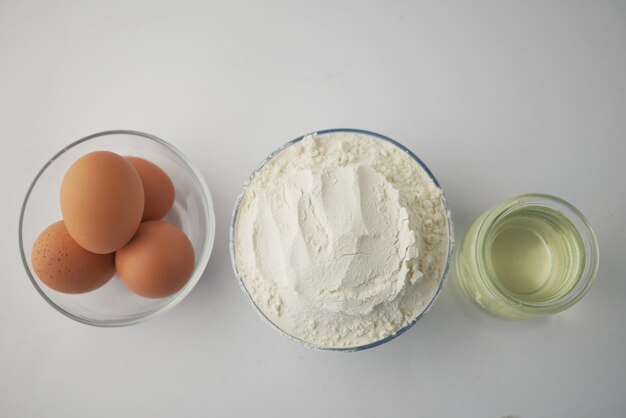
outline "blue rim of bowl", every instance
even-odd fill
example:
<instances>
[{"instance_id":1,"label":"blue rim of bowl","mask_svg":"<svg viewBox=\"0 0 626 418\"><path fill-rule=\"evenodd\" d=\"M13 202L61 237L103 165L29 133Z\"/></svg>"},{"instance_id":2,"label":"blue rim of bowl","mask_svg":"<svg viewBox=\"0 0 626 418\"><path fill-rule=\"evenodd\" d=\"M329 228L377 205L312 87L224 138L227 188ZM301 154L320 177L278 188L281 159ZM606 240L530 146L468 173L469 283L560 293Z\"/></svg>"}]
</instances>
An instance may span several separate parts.
<instances>
[{"instance_id":1,"label":"blue rim of bowl","mask_svg":"<svg viewBox=\"0 0 626 418\"><path fill-rule=\"evenodd\" d=\"M310 348L323 351L340 352L356 352L376 347L386 343L398 337L412 327L429 311L441 292L447 279L452 259L454 243L453 225L446 197L438 181L423 161L407 148L398 142L381 134L365 130L346 128L337 128L317 131L303 135L288 142L271 153L259 164L244 184L242 192L237 198L231 219L230 240L229 244L232 268L242 290L261 318L281 334ZM374 137L388 142L394 145L411 157L418 164L441 191L441 197L445 212L448 226L448 252L446 262L437 290L428 304L417 316L406 325L395 333L375 342L353 347L324 347L315 345L289 334L270 320L256 304L249 293L237 268L234 247L234 236L237 217L242 198L252 180L263 167L283 150L301 141L306 137L336 133L340 132L361 134Z\"/></svg>"},{"instance_id":2,"label":"blue rim of bowl","mask_svg":"<svg viewBox=\"0 0 626 418\"><path fill-rule=\"evenodd\" d=\"M70 144L54 155L39 171L29 186L21 207L18 230L20 251L22 262L32 284L43 299L56 310L66 316L80 323L100 327L121 327L144 322L170 310L184 299L191 291L200 279L206 268L213 248L215 235L215 215L211 193L201 173L193 165L184 154L171 144L151 134L132 130L110 130L89 135ZM164 306L144 316L118 321L92 321L67 311L58 305L46 295L31 272L25 252L22 234L24 217L29 198L34 187L47 168L62 155L72 148L82 143L98 137L106 136L109 135L133 135L152 140L166 147L181 159L193 174L200 188L205 207L205 219L207 226L206 248L187 284Z\"/></svg>"}]
</instances>

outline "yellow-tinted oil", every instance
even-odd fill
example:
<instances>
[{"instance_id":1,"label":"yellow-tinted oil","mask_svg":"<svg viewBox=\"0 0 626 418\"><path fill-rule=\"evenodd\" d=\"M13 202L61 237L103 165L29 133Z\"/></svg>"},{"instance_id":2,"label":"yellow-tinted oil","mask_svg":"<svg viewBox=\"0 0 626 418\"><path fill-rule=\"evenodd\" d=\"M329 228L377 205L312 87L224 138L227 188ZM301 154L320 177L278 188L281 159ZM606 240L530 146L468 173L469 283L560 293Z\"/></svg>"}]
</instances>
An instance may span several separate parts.
<instances>
[{"instance_id":1,"label":"yellow-tinted oil","mask_svg":"<svg viewBox=\"0 0 626 418\"><path fill-rule=\"evenodd\" d=\"M560 297L574 287L581 275L584 264L584 252L580 236L572 223L557 211L542 207L529 206L520 208L506 215L498 221L488 242L487 251L488 263L497 282L514 299L520 302L543 303Z\"/></svg>"},{"instance_id":2,"label":"yellow-tinted oil","mask_svg":"<svg viewBox=\"0 0 626 418\"><path fill-rule=\"evenodd\" d=\"M522 295L530 294L542 288L548 280L552 265L552 259L549 248L541 236L530 229L520 226L512 225L502 229L493 240L490 253L492 267L495 275L502 285L510 291Z\"/></svg>"}]
</instances>

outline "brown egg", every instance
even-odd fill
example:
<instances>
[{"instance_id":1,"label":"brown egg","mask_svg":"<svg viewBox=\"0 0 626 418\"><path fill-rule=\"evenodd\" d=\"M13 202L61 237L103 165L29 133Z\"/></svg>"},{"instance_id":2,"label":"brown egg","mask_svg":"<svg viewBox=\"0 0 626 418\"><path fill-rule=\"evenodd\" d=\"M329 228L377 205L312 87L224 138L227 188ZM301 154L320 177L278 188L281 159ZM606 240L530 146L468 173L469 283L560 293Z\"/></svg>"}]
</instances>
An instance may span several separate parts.
<instances>
[{"instance_id":1,"label":"brown egg","mask_svg":"<svg viewBox=\"0 0 626 418\"><path fill-rule=\"evenodd\" d=\"M60 194L61 208L65 224L69 233L78 244L90 252L101 254L113 252L125 245L133 236L141 221L144 205L144 194L141 180L136 170L123 156L107 151L97 151L85 155L76 161L68 170L63 180Z\"/></svg>"},{"instance_id":2,"label":"brown egg","mask_svg":"<svg viewBox=\"0 0 626 418\"><path fill-rule=\"evenodd\" d=\"M142 158L128 156L126 159L131 163L138 173L141 179L144 190L144 199L145 201L142 221L153 220L158 220L165 216L171 209L175 198L175 191L173 183L165 172L160 168L154 164Z\"/></svg>"},{"instance_id":3,"label":"brown egg","mask_svg":"<svg viewBox=\"0 0 626 418\"><path fill-rule=\"evenodd\" d=\"M58 221L47 228L40 234L33 246L31 257L33 268L38 277L49 287L60 292L73 294L89 292L104 285L115 273L115 259L114 254L95 254L87 251L77 244L69 235L63 221Z\"/></svg>"},{"instance_id":4,"label":"brown egg","mask_svg":"<svg viewBox=\"0 0 626 418\"><path fill-rule=\"evenodd\" d=\"M194 251L190 242L183 232L175 226L164 221L149 221L141 224L135 235L129 243L117 251L115 261L118 274L123 283L132 291L142 296L150 298L160 298L174 294L186 284L194 269Z\"/></svg>"}]
</instances>

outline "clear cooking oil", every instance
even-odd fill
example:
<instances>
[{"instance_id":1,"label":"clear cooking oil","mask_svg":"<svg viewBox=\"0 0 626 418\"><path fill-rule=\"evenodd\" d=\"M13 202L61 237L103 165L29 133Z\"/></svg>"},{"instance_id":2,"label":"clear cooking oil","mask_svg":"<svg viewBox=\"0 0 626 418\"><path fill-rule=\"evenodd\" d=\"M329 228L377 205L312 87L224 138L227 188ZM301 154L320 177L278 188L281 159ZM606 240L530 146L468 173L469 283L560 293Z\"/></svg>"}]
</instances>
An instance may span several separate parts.
<instances>
[{"instance_id":1,"label":"clear cooking oil","mask_svg":"<svg viewBox=\"0 0 626 418\"><path fill-rule=\"evenodd\" d=\"M472 224L457 253L457 272L464 290L484 308L495 314L515 318L526 318L559 312L579 300L587 290L597 270L597 241L586 220L573 206L557 198L545 195L525 195L510 200L482 215Z\"/></svg>"}]
</instances>

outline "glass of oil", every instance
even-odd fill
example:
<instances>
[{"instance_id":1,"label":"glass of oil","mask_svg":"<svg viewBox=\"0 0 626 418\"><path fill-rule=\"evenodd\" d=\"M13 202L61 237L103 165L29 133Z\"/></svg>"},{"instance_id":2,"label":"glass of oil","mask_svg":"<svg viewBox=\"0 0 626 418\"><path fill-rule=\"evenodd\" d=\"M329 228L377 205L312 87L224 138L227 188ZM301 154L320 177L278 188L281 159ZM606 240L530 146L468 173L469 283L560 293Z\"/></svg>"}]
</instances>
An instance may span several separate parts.
<instances>
[{"instance_id":1,"label":"glass of oil","mask_svg":"<svg viewBox=\"0 0 626 418\"><path fill-rule=\"evenodd\" d=\"M458 277L465 292L481 306L491 313L508 318L524 319L553 314L564 310L578 302L587 292L597 273L599 254L597 239L589 223L579 210L567 202L554 196L539 194L528 194L513 198L482 214L470 227L457 252L456 267Z\"/></svg>"}]
</instances>

